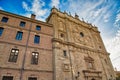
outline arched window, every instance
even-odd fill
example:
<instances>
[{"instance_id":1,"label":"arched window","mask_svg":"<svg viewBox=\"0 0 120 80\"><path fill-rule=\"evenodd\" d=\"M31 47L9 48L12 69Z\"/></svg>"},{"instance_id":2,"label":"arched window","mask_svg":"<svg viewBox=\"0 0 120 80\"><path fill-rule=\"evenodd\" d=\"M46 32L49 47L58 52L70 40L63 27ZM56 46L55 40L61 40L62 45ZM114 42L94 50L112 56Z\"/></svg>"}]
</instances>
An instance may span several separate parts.
<instances>
[{"instance_id":1,"label":"arched window","mask_svg":"<svg viewBox=\"0 0 120 80\"><path fill-rule=\"evenodd\" d=\"M84 36L83 32L80 32L80 37L84 37Z\"/></svg>"}]
</instances>

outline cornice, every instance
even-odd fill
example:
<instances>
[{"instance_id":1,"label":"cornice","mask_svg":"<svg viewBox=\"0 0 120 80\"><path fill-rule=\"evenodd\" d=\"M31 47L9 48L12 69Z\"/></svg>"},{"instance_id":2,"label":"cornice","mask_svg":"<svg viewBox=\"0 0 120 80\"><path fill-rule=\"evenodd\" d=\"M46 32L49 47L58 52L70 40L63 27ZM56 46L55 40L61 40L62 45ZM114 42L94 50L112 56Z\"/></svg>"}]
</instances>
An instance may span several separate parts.
<instances>
[{"instance_id":1,"label":"cornice","mask_svg":"<svg viewBox=\"0 0 120 80\"><path fill-rule=\"evenodd\" d=\"M69 46L73 46L73 47L86 50L99 53L109 55L105 53L108 53L97 49L95 49L85 46L79 45L75 43L71 42L67 42L57 38L53 38L52 40L53 44L54 42L58 42L62 44L68 45Z\"/></svg>"},{"instance_id":2,"label":"cornice","mask_svg":"<svg viewBox=\"0 0 120 80\"><path fill-rule=\"evenodd\" d=\"M4 44L8 44L18 46L26 47L26 44L22 45L24 44L15 43L13 42L1 41L0 39L0 43ZM42 50L51 51L52 51L52 49L42 48L35 46L29 46L29 44L27 48L34 48Z\"/></svg>"},{"instance_id":3,"label":"cornice","mask_svg":"<svg viewBox=\"0 0 120 80\"><path fill-rule=\"evenodd\" d=\"M56 15L60 17L61 18L66 19L76 24L81 25L86 28L90 29L96 32L101 33L99 32L97 27L92 25L93 24L87 23L84 21L79 20L79 19L67 14L66 12L62 12L55 8L53 8L52 7L51 12L47 19L46 18L47 23L50 19L52 15Z\"/></svg>"}]
</instances>

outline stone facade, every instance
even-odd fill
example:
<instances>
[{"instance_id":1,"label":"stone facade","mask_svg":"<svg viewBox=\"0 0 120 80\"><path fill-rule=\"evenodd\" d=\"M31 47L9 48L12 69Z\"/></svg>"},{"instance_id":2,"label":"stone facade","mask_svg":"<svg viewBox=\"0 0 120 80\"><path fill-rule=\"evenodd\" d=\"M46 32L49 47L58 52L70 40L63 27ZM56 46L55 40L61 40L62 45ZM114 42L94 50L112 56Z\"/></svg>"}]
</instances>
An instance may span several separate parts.
<instances>
[{"instance_id":1,"label":"stone facade","mask_svg":"<svg viewBox=\"0 0 120 80\"><path fill-rule=\"evenodd\" d=\"M8 76L9 78L11 80L115 80L115 74L109 57L109 53L107 53L100 35L100 33L97 28L97 27L83 21L79 20L78 15L75 15L75 17L73 17L65 12L61 12L55 8L52 8L51 12L49 16L46 20L46 22L40 22L42 21L35 20L35 15L32 14L30 18L25 17L10 13L6 12L0 10L0 27L1 31L0 36L0 80L5 80L4 77ZM18 56L16 62L10 62L9 59L11 55L12 49L19 50ZM33 57L32 52L36 53L37 51L38 59L38 64L31 64L31 58ZM22 38L22 40L16 40L16 36L18 31L22 32L23 33ZM35 36L36 35L40 36L40 43L38 44L34 43L35 39L34 40ZM22 26L19 25L21 21L26 23L25 26L20 27ZM2 21L3 17L8 18L8 22ZM37 25L41 26L41 30L36 30ZM13 79L10 78L11 76ZM1 30L4 29L3 31ZM28 78L30 77L31 79Z\"/></svg>"},{"instance_id":2,"label":"stone facade","mask_svg":"<svg viewBox=\"0 0 120 80\"><path fill-rule=\"evenodd\" d=\"M9 76L13 77L13 80L28 80L28 77L34 77L38 79L36 80L53 80L53 65L52 45L53 29L52 25L44 22L38 21L33 18L33 16L30 17L32 18L29 18L13 14L2 11L0 11L0 28L4 28L4 29L1 36L0 37L0 80L3 80L4 75L5 76ZM18 49L19 51L18 55L17 60L16 62L10 62L9 59L11 51L11 49ZM37 52L39 53L38 60L38 64L31 64L31 62L32 52ZM22 40L16 40L16 37L17 31L22 31L23 33ZM40 37L40 42L39 44L35 44L34 41L34 37L35 35L39 35ZM3 16L8 18L8 21L6 22L2 21ZM25 22L25 26L24 27L19 25L21 21ZM41 26L41 30L36 30L36 25L37 25Z\"/></svg>"},{"instance_id":3,"label":"stone facade","mask_svg":"<svg viewBox=\"0 0 120 80\"><path fill-rule=\"evenodd\" d=\"M53 42L53 46L54 64L54 80L111 80L115 79L115 76L113 68L110 60L109 55L106 50L104 46L103 42L100 36L100 32L98 31L97 27L83 21L79 20L78 15L75 15L75 17L73 17L65 12L64 13L55 8L54 7L51 11L51 13L47 19L47 23L49 23L53 24L54 30L54 37L52 41Z\"/></svg>"}]
</instances>

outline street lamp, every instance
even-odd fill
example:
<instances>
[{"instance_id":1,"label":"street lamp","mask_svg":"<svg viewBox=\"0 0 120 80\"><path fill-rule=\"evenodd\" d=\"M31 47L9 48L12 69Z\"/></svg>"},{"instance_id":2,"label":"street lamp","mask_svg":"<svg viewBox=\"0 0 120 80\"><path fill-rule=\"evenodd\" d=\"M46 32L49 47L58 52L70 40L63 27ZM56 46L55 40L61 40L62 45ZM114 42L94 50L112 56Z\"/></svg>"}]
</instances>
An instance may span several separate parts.
<instances>
[{"instance_id":1,"label":"street lamp","mask_svg":"<svg viewBox=\"0 0 120 80\"><path fill-rule=\"evenodd\" d=\"M77 72L77 76L75 76L76 80L77 80L80 75L80 72Z\"/></svg>"}]
</instances>

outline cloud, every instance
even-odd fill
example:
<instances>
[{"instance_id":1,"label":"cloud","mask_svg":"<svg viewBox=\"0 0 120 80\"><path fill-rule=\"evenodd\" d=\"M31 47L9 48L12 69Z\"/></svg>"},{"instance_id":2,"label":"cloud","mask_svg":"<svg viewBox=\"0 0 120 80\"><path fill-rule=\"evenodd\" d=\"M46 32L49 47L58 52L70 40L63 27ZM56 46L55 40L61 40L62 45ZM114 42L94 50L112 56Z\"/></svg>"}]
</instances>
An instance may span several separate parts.
<instances>
[{"instance_id":1,"label":"cloud","mask_svg":"<svg viewBox=\"0 0 120 80\"><path fill-rule=\"evenodd\" d=\"M30 10L26 2L23 1L22 4L23 8L27 11L29 11Z\"/></svg>"},{"instance_id":2,"label":"cloud","mask_svg":"<svg viewBox=\"0 0 120 80\"><path fill-rule=\"evenodd\" d=\"M120 12L116 15L116 19L114 23L114 26L118 28L119 30L120 28Z\"/></svg>"},{"instance_id":3,"label":"cloud","mask_svg":"<svg viewBox=\"0 0 120 80\"><path fill-rule=\"evenodd\" d=\"M27 16L31 14L32 13L34 13L35 14L37 19L44 21L45 19L45 17L43 16L47 15L48 10L46 8L42 8L45 6L45 2L44 2L41 0L33 0L33 2L31 2L31 5L33 6L28 5L27 3L23 1L22 4L23 8L28 12L24 14L27 15Z\"/></svg>"},{"instance_id":4,"label":"cloud","mask_svg":"<svg viewBox=\"0 0 120 80\"><path fill-rule=\"evenodd\" d=\"M55 6L55 7L59 8L60 1L58 0L52 0L51 5L50 3L51 7Z\"/></svg>"},{"instance_id":5,"label":"cloud","mask_svg":"<svg viewBox=\"0 0 120 80\"><path fill-rule=\"evenodd\" d=\"M120 66L120 54L119 55L120 51L120 30L118 30L115 37L114 37L110 39L106 39L105 41L105 45L107 49L107 51L111 53L110 57L111 57L112 62L114 66L115 67L120 70L120 67L119 68L118 65Z\"/></svg>"},{"instance_id":6,"label":"cloud","mask_svg":"<svg viewBox=\"0 0 120 80\"><path fill-rule=\"evenodd\" d=\"M83 17L84 19L84 20L94 24L97 25L101 23L98 23L102 21L101 20L104 22L108 22L110 20L111 14L112 13L111 10L109 10L114 4L114 3L106 1L107 0L94 0L92 1L78 0L73 1L75 0L69 0L69 6L67 6L69 11L73 12L72 13L73 16L76 12L82 20Z\"/></svg>"},{"instance_id":7,"label":"cloud","mask_svg":"<svg viewBox=\"0 0 120 80\"><path fill-rule=\"evenodd\" d=\"M0 9L0 10L4 10L1 6Z\"/></svg>"}]
</instances>

